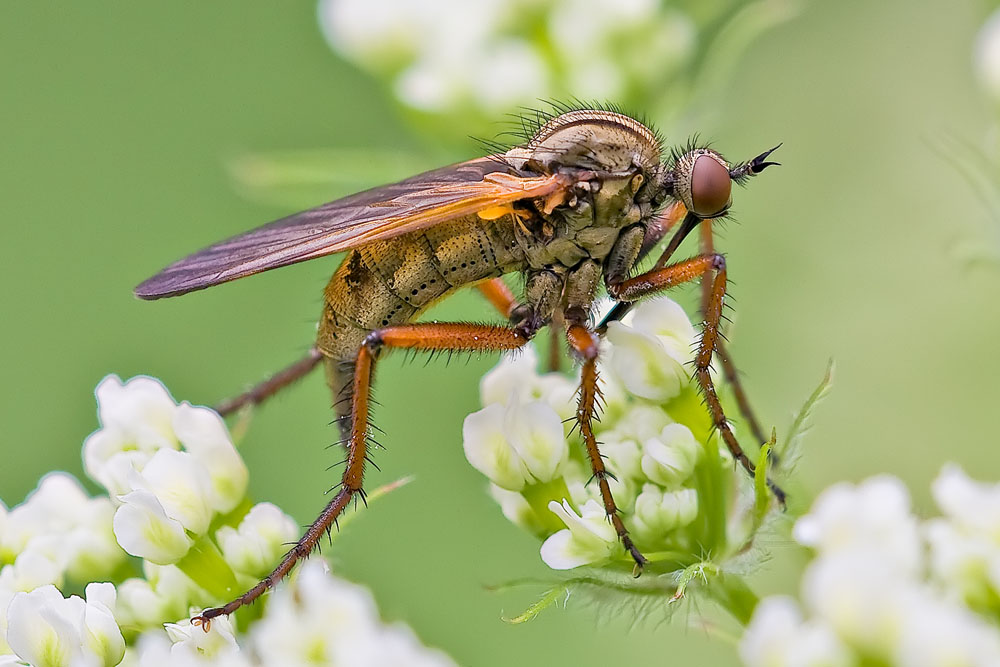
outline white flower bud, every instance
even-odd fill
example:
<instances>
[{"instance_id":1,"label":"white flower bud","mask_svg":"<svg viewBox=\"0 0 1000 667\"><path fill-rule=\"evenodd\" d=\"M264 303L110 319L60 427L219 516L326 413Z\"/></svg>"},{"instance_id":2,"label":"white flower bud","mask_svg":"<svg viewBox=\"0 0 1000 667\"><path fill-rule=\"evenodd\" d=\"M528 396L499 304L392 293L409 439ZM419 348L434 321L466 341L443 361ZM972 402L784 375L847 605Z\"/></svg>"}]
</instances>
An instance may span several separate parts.
<instances>
[{"instance_id":1,"label":"white flower bud","mask_svg":"<svg viewBox=\"0 0 1000 667\"><path fill-rule=\"evenodd\" d=\"M489 492L501 507L502 512L507 519L516 525L532 531L536 530L537 522L534 517L534 513L528 501L519 493L505 489L491 482L489 486Z\"/></svg>"},{"instance_id":2,"label":"white flower bud","mask_svg":"<svg viewBox=\"0 0 1000 667\"><path fill-rule=\"evenodd\" d=\"M634 509L633 528L637 537L655 544L661 544L668 538L670 532L690 524L698 514L698 495L695 489L683 488L672 491L666 491L653 484L646 484L636 500Z\"/></svg>"},{"instance_id":3,"label":"white flower bud","mask_svg":"<svg viewBox=\"0 0 1000 667\"><path fill-rule=\"evenodd\" d=\"M64 572L72 581L83 582L108 577L125 558L111 531L111 519L114 509L107 497L89 498L75 478L67 473L55 472L45 476L26 500L7 514L4 529L0 531L0 554L4 555L3 560L20 560L16 576L20 583L17 590L28 590L49 583L61 585Z\"/></svg>"},{"instance_id":4,"label":"white flower bud","mask_svg":"<svg viewBox=\"0 0 1000 667\"><path fill-rule=\"evenodd\" d=\"M98 414L102 427L87 438L83 448L84 465L88 475L107 489L112 499L129 491L127 476L131 468L140 470L154 452L162 448L176 449L178 445L172 422L177 405L160 382L152 378L139 376L124 383L115 375L109 375L97 386Z\"/></svg>"},{"instance_id":5,"label":"white flower bud","mask_svg":"<svg viewBox=\"0 0 1000 667\"><path fill-rule=\"evenodd\" d=\"M24 502L10 510L6 515L4 529L0 533L0 553L17 554L24 550L33 537L50 533L58 533L69 529L82 520L89 499L77 480L71 474L60 472L54 472L46 475L40 480L35 490L28 495Z\"/></svg>"},{"instance_id":6,"label":"white flower bud","mask_svg":"<svg viewBox=\"0 0 1000 667\"><path fill-rule=\"evenodd\" d=\"M946 464L933 483L931 489L934 499L946 517L952 521L958 529L969 532L992 537L1000 546L1000 484L978 482L972 479L956 464Z\"/></svg>"},{"instance_id":7,"label":"white flower bud","mask_svg":"<svg viewBox=\"0 0 1000 667\"><path fill-rule=\"evenodd\" d=\"M445 667L454 665L445 655L423 647L408 633L382 624L370 594L363 588L331 576L320 559L305 562L292 581L276 589L271 595L266 616L252 626L249 635L249 643L261 664L297 667L311 665L414 665L418 667Z\"/></svg>"},{"instance_id":8,"label":"white flower bud","mask_svg":"<svg viewBox=\"0 0 1000 667\"><path fill-rule=\"evenodd\" d=\"M299 534L299 529L294 520L271 503L259 503L252 508L242 520L237 529L227 526L220 527L215 536L226 562L237 572L259 580L270 571L287 549L289 542L294 542Z\"/></svg>"},{"instance_id":9,"label":"white flower bud","mask_svg":"<svg viewBox=\"0 0 1000 667\"><path fill-rule=\"evenodd\" d=\"M188 552L194 541L186 535L183 524L168 516L155 495L149 491L138 490L121 497L123 503L116 511L113 521L113 529L118 543L129 553L157 564L171 564L180 560Z\"/></svg>"},{"instance_id":10,"label":"white flower bud","mask_svg":"<svg viewBox=\"0 0 1000 667\"><path fill-rule=\"evenodd\" d=\"M177 623L168 623L164 625L168 638L173 642L170 651L172 660L198 658L205 659L206 664L216 664L216 660L223 660L234 653L239 653L239 647L236 641L231 620L227 615L212 619L208 632L201 626L194 626L186 619Z\"/></svg>"},{"instance_id":11,"label":"white flower bud","mask_svg":"<svg viewBox=\"0 0 1000 667\"><path fill-rule=\"evenodd\" d=\"M932 494L946 517L927 521L924 525L924 532L930 547L930 566L936 577L959 592L971 605L992 606L1000 587L1000 485L980 483L971 479L957 466L950 464L945 466L932 485Z\"/></svg>"},{"instance_id":12,"label":"white flower bud","mask_svg":"<svg viewBox=\"0 0 1000 667\"><path fill-rule=\"evenodd\" d=\"M869 479L856 486L845 483L837 484L827 489L818 497L809 513L797 521L794 528L794 536L796 540L825 554L861 549L879 552L904 574L917 572L923 563L916 518L910 512L909 494L900 479L889 476L877 476Z\"/></svg>"},{"instance_id":13,"label":"white flower bud","mask_svg":"<svg viewBox=\"0 0 1000 667\"><path fill-rule=\"evenodd\" d=\"M463 425L463 446L469 462L500 487L517 492L527 484L549 481L555 477L569 454L561 420L552 408L541 402L533 402L522 405L515 401L504 407L497 404L491 404L467 417Z\"/></svg>"},{"instance_id":14,"label":"white flower bud","mask_svg":"<svg viewBox=\"0 0 1000 667\"><path fill-rule=\"evenodd\" d=\"M234 446L222 418L214 411L204 407L197 407L185 402L179 405L173 419L173 429L187 451L208 471L212 492L209 503L214 510L224 514L234 509L244 498L249 478L249 471Z\"/></svg>"},{"instance_id":15,"label":"white flower bud","mask_svg":"<svg viewBox=\"0 0 1000 667\"><path fill-rule=\"evenodd\" d=\"M143 564L144 578L136 578L128 579L118 586L118 596L116 615L122 627L139 628L159 627L166 620L184 618L192 607L198 607L218 601L200 588L174 565L156 565L147 560Z\"/></svg>"},{"instance_id":16,"label":"white flower bud","mask_svg":"<svg viewBox=\"0 0 1000 667\"><path fill-rule=\"evenodd\" d=\"M18 554L14 562L0 569L0 588L15 592L26 592L48 584L63 585L64 560L55 541L47 537L33 540L31 547Z\"/></svg>"},{"instance_id":17,"label":"white flower bud","mask_svg":"<svg viewBox=\"0 0 1000 667\"><path fill-rule=\"evenodd\" d=\"M1000 10L996 10L983 25L976 40L974 50L974 66L982 87L992 98L994 102L1000 102Z\"/></svg>"},{"instance_id":18,"label":"white flower bud","mask_svg":"<svg viewBox=\"0 0 1000 667\"><path fill-rule=\"evenodd\" d=\"M557 373L538 374L537 370L539 361L535 347L529 343L517 352L505 355L498 364L483 377L480 383L480 402L484 407L492 403L507 404L516 402L522 403L534 400L546 402L554 409L561 419L567 419L575 415L577 382Z\"/></svg>"},{"instance_id":19,"label":"white flower bud","mask_svg":"<svg viewBox=\"0 0 1000 667\"><path fill-rule=\"evenodd\" d=\"M177 521L187 530L197 535L205 534L213 516L213 493L210 476L204 467L192 454L166 449L159 451L149 460L141 473L135 473L130 480L133 491L144 490L154 495L168 517Z\"/></svg>"},{"instance_id":20,"label":"white flower bud","mask_svg":"<svg viewBox=\"0 0 1000 667\"><path fill-rule=\"evenodd\" d=\"M739 655L747 667L848 667L855 664L850 652L831 629L822 623L804 621L797 605L792 599L784 596L774 596L762 600L755 609L753 616L739 644Z\"/></svg>"},{"instance_id":21,"label":"white flower bud","mask_svg":"<svg viewBox=\"0 0 1000 667\"><path fill-rule=\"evenodd\" d=\"M607 519L605 510L597 501L589 500L582 508L579 516L566 499L564 499L561 504L555 501L549 502L549 509L557 515L566 525L567 529L561 530L547 538L540 548L541 559L550 567L559 570L570 569L584 565L603 561L611 557L617 551L619 543L614 529Z\"/></svg>"},{"instance_id":22,"label":"white flower bud","mask_svg":"<svg viewBox=\"0 0 1000 667\"><path fill-rule=\"evenodd\" d=\"M115 604L115 590L110 583L95 584L86 587L86 601L76 596L66 599L53 585L44 586L29 593L16 593L7 610L8 623L7 640L12 650L22 659L37 667L61 667L65 665L101 665L112 666L120 663L125 653L125 643L112 611Z\"/></svg>"},{"instance_id":23,"label":"white flower bud","mask_svg":"<svg viewBox=\"0 0 1000 667\"><path fill-rule=\"evenodd\" d=\"M652 481L665 486L672 486L682 483L690 477L703 449L688 428L676 422L663 427L658 436L647 440L644 444L641 465L642 472Z\"/></svg>"},{"instance_id":24,"label":"white flower bud","mask_svg":"<svg viewBox=\"0 0 1000 667\"><path fill-rule=\"evenodd\" d=\"M662 402L677 396L690 377L685 364L692 358L697 335L686 314L680 306L668 298L664 297L643 302L630 314L631 318L623 322L611 322L606 336L612 347L609 366L630 393L651 400Z\"/></svg>"},{"instance_id":25,"label":"white flower bud","mask_svg":"<svg viewBox=\"0 0 1000 667\"><path fill-rule=\"evenodd\" d=\"M962 665L977 666L1000 665L1000 638L994 625L966 608L925 589L911 599L898 644L889 662L895 665Z\"/></svg>"},{"instance_id":26,"label":"white flower bud","mask_svg":"<svg viewBox=\"0 0 1000 667\"><path fill-rule=\"evenodd\" d=\"M891 654L899 640L901 630L910 611L916 591L916 583L908 579L906 574L885 558L886 554L875 549L858 548L822 554L809 566L802 579L802 596L808 608L832 627L844 641L868 654L887 656Z\"/></svg>"}]
</instances>

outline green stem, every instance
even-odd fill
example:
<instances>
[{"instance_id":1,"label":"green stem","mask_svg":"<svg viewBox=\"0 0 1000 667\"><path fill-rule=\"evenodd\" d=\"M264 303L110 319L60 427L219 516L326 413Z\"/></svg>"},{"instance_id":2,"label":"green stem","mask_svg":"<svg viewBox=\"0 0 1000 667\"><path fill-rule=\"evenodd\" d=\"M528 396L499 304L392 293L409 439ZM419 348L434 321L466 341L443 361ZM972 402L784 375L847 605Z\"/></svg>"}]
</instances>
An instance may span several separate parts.
<instances>
[{"instance_id":1,"label":"green stem","mask_svg":"<svg viewBox=\"0 0 1000 667\"><path fill-rule=\"evenodd\" d=\"M551 481L525 486L521 493L530 506L534 514L541 533L539 537L544 538L566 527L558 516L551 511L548 506L551 501L561 502L564 498L574 505L564 477L557 477Z\"/></svg>"},{"instance_id":2,"label":"green stem","mask_svg":"<svg viewBox=\"0 0 1000 667\"><path fill-rule=\"evenodd\" d=\"M718 572L705 586L706 593L718 604L729 613L743 626L747 626L760 599L747 585L742 578L734 575Z\"/></svg>"},{"instance_id":3,"label":"green stem","mask_svg":"<svg viewBox=\"0 0 1000 667\"><path fill-rule=\"evenodd\" d=\"M230 599L239 593L237 581L233 572L214 543L206 536L202 536L189 551L176 565L187 576L217 599Z\"/></svg>"}]
</instances>

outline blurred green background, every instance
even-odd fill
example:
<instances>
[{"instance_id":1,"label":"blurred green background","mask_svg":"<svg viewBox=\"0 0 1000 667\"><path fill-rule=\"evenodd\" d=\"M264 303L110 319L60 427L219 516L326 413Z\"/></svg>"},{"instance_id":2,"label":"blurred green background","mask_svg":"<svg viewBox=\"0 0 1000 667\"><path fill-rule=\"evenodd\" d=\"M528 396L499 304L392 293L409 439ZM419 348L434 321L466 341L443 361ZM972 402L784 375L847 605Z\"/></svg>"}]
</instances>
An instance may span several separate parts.
<instances>
[{"instance_id":1,"label":"blurred green background","mask_svg":"<svg viewBox=\"0 0 1000 667\"><path fill-rule=\"evenodd\" d=\"M47 470L66 469L81 476L80 444L97 425L92 389L105 373L161 377L177 398L210 404L295 359L312 341L323 287L337 260L319 260L174 300L146 304L130 296L133 286L168 262L204 245L289 212L241 197L226 167L246 152L316 148L401 149L427 155L430 164L478 154L472 140L454 153L435 147L435 136L417 138L381 85L331 53L318 31L314 2L7 2L0 5L0 411L3 432L0 499L16 505ZM927 485L945 460L958 461L979 479L1000 479L993 415L997 405L1000 270L991 264L968 266L954 248L987 242L990 217L941 146L982 141L990 116L971 79L971 43L988 9L975 3L814 1L797 18L773 30L740 60L730 83L698 130L730 158L742 159L782 141L781 166L735 194L738 223L723 231L739 318L732 347L764 422L784 427L834 357L838 364L834 390L819 412L795 486L803 501L833 481L892 471L910 483L919 510L932 511ZM380 367L378 424L388 432L371 484L413 473L418 478L353 524L330 552L336 570L372 588L386 617L404 619L430 644L444 648L461 664L731 664L732 648L684 624L700 610L688 607L668 625L571 603L517 628L499 620L522 610L539 591L492 594L483 585L546 572L535 541L505 520L461 452L462 417L477 407L476 380L494 361L406 366L397 358ZM302 522L312 519L333 479L329 395L316 374L259 410L241 450L251 468L253 497L275 502ZM761 592L787 587L801 558L790 542L770 544L775 558L755 580ZM486 318L490 310L471 294L436 308L437 318Z\"/></svg>"}]
</instances>

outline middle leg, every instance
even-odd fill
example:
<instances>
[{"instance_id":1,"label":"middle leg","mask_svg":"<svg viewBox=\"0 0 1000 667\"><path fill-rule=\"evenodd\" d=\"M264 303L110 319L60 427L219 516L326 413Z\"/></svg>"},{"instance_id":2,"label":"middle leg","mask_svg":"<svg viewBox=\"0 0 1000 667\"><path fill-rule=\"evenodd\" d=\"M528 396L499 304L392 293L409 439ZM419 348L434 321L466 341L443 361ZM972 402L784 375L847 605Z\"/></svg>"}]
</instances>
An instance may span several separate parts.
<instances>
[{"instance_id":1,"label":"middle leg","mask_svg":"<svg viewBox=\"0 0 1000 667\"><path fill-rule=\"evenodd\" d=\"M584 443L593 474L592 480L596 478L607 516L623 545L635 562L634 574L638 577L647 561L632 540L618 510L607 479L612 474L607 471L593 429L593 423L600 394L597 365L599 350L599 336L576 317L566 328L566 335L571 349L582 359L581 380L576 418Z\"/></svg>"}]
</instances>

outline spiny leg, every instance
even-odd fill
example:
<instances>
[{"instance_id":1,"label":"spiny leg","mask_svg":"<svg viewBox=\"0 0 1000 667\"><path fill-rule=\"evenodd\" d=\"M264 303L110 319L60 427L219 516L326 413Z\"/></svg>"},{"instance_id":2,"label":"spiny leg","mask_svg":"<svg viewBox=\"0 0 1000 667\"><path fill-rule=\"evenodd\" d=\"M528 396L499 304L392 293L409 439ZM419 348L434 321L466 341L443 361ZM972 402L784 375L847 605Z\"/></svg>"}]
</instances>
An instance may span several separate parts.
<instances>
[{"instance_id":1,"label":"spiny leg","mask_svg":"<svg viewBox=\"0 0 1000 667\"><path fill-rule=\"evenodd\" d=\"M696 279L708 273L714 273L709 301L704 317L703 332L694 364L696 380L701 388L713 422L734 459L752 476L756 467L740 446L727 420L710 374L711 360L719 339L719 327L724 303L727 277L724 256L717 254L699 256L662 268L653 270L611 285L612 295L618 300L632 302L643 297ZM785 493L769 478L767 484L780 503L785 504Z\"/></svg>"},{"instance_id":2,"label":"spiny leg","mask_svg":"<svg viewBox=\"0 0 1000 667\"><path fill-rule=\"evenodd\" d=\"M323 357L318 348L313 345L304 357L274 374L238 396L223 401L214 408L221 415L226 416L238 410L246 405L258 405L289 385L305 376L317 366Z\"/></svg>"},{"instance_id":3,"label":"spiny leg","mask_svg":"<svg viewBox=\"0 0 1000 667\"><path fill-rule=\"evenodd\" d=\"M724 339L720 336L716 343L716 353L721 363L724 375L731 388L741 414L746 421L752 434L759 444L768 440L755 415L743 386L739 373L730 356ZM710 255L715 254L713 229L710 221L700 226L700 246L702 255ZM702 275L701 286L702 290L701 301L701 311L704 317L708 310L710 304L712 292L712 277L710 273ZM777 463L777 457L773 455L770 460L772 464Z\"/></svg>"},{"instance_id":4,"label":"spiny leg","mask_svg":"<svg viewBox=\"0 0 1000 667\"><path fill-rule=\"evenodd\" d=\"M367 335L359 350L354 370L350 434L347 444L347 459L339 491L272 572L241 596L221 607L207 609L191 621L207 630L212 619L221 615L229 615L241 607L252 602L286 576L298 561L308 556L324 534L328 532L355 495L364 499L363 478L368 446L369 424L370 390L377 354L381 348L402 348L426 351L493 351L517 349L525 345L535 332L529 329L462 323L416 323L378 329Z\"/></svg>"},{"instance_id":5,"label":"spiny leg","mask_svg":"<svg viewBox=\"0 0 1000 667\"><path fill-rule=\"evenodd\" d=\"M601 496L607 515L624 547L635 561L635 576L639 576L647 560L634 544L620 516L607 479L610 474L606 469L593 429L593 421L599 396L597 361L599 353L599 336L579 321L580 317L574 317L573 322L567 327L566 334L571 349L582 359L581 380L576 417L593 473L593 477L597 480Z\"/></svg>"}]
</instances>

